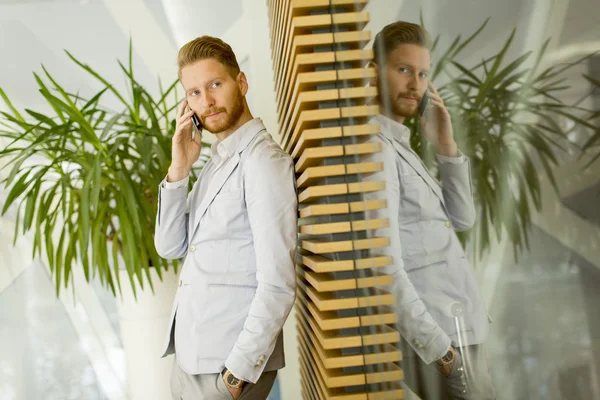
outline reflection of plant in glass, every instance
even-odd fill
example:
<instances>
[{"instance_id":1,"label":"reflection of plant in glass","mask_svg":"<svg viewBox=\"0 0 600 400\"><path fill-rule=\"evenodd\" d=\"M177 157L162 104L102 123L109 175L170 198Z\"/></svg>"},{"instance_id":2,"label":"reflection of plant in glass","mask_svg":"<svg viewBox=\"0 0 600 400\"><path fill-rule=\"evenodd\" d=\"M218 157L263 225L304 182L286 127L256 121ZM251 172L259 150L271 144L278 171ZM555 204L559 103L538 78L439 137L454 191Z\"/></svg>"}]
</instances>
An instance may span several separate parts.
<instances>
[{"instance_id":1,"label":"reflection of plant in glass","mask_svg":"<svg viewBox=\"0 0 600 400\"><path fill-rule=\"evenodd\" d=\"M594 134L582 149L587 151L600 139L600 131L594 121L600 117L600 112L563 103L561 94L570 87L565 84L564 72L588 58L589 56L567 65L554 65L543 70L539 69L548 43L544 44L532 66L526 66L531 51L509 62L504 58L514 39L514 29L499 53L469 68L454 60L486 26L487 20L475 33L464 41L458 36L437 61L431 76L432 81L442 73L451 77L450 82L437 87L452 115L456 139L459 147L471 160L475 199L479 214L474 230L460 237L464 240L472 240L478 257L489 247L491 235L495 232L498 238L507 233L517 255L523 246L528 247L528 230L531 223L531 201L538 212L541 208L539 172L542 168L552 185L556 188L552 167L558 165L557 150L563 150L568 133L555 121L557 116L571 121L574 128L591 130ZM411 138L411 145L424 159L430 167L432 158L420 135L414 134ZM416 120L412 119L406 123L416 132ZM600 87L599 82L587 77L589 81ZM434 52L439 40L439 35L434 42Z\"/></svg>"},{"instance_id":2,"label":"reflection of plant in glass","mask_svg":"<svg viewBox=\"0 0 600 400\"><path fill-rule=\"evenodd\" d=\"M149 267L153 266L162 278L162 268L168 268L168 263L157 255L153 242L154 222L157 206L158 184L166 175L170 160L171 136L175 126L174 111L176 104L176 82L160 92L160 98L154 99L134 78L132 60L132 47L130 42L128 68L119 62L129 84L131 100L128 100L94 70L66 52L72 60L103 85L103 89L88 100L66 92L44 67L46 81L34 73L41 94L55 112L49 116L26 108L27 119L15 108L1 88L0 95L12 112L2 114L0 137L9 143L0 153L0 162L11 169L4 182L9 192L2 214L14 203L18 203L15 238L34 228L34 254L41 255L44 246L58 291L62 284L67 285L74 263L81 262L87 280L97 273L102 283L115 292L120 286L117 258L122 255L132 286L134 277L143 285L143 271L147 274L151 286ZM124 107L121 112L108 111L100 105L106 94L114 95ZM208 156L204 152L199 163L203 164ZM172 94L173 102L166 100Z\"/></svg>"}]
</instances>

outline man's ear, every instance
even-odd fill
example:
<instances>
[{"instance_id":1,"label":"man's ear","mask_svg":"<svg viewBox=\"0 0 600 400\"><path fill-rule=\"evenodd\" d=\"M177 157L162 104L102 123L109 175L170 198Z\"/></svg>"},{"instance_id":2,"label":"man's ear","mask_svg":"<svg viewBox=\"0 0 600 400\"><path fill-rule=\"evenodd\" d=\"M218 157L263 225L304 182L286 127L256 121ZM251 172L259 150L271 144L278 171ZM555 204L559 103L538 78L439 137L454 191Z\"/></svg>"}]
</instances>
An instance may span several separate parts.
<instances>
[{"instance_id":1,"label":"man's ear","mask_svg":"<svg viewBox=\"0 0 600 400\"><path fill-rule=\"evenodd\" d=\"M244 72L240 71L236 79L236 81L241 92L244 97L247 93L249 88L247 78Z\"/></svg>"},{"instance_id":2,"label":"man's ear","mask_svg":"<svg viewBox=\"0 0 600 400\"><path fill-rule=\"evenodd\" d=\"M375 73L375 76L370 79L368 84L372 87L377 87L380 72L379 67L374 61L369 61L368 65L367 63L367 68L373 68Z\"/></svg>"}]
</instances>

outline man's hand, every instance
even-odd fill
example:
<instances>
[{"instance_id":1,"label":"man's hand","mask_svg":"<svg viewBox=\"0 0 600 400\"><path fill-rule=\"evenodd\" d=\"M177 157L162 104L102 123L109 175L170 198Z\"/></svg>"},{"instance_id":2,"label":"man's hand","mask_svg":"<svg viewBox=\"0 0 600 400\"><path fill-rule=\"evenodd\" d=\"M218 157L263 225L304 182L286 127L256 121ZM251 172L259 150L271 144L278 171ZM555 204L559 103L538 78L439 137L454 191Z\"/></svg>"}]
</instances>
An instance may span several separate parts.
<instances>
[{"instance_id":1,"label":"man's hand","mask_svg":"<svg viewBox=\"0 0 600 400\"><path fill-rule=\"evenodd\" d=\"M433 84L429 81L429 87L427 93L433 108L425 112L425 117L420 117L420 125L425 137L433 146L437 154L443 155L449 157L457 157L458 149L454 139L451 119L450 115L441 97Z\"/></svg>"},{"instance_id":2,"label":"man's hand","mask_svg":"<svg viewBox=\"0 0 600 400\"><path fill-rule=\"evenodd\" d=\"M225 385L235 400L236 400L240 397L243 388L240 388L230 387L225 380L225 377L222 376L221 378L224 381Z\"/></svg>"},{"instance_id":3,"label":"man's hand","mask_svg":"<svg viewBox=\"0 0 600 400\"><path fill-rule=\"evenodd\" d=\"M168 172L167 181L174 182L183 179L188 175L193 165L199 158L202 145L200 135L195 135L192 140L192 122L191 117L195 111L185 111L188 104L185 99L179 107L177 115L175 132L172 139L172 160Z\"/></svg>"}]
</instances>

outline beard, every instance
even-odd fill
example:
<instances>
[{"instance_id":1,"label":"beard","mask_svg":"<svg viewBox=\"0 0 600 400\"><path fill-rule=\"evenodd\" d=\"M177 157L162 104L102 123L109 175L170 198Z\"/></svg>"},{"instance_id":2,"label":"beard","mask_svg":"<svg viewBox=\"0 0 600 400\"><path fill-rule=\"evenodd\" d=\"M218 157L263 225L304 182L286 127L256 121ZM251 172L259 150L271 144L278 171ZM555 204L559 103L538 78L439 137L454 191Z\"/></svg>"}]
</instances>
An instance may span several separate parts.
<instances>
[{"instance_id":1,"label":"beard","mask_svg":"<svg viewBox=\"0 0 600 400\"><path fill-rule=\"evenodd\" d=\"M393 101L391 105L393 114L408 118L414 116L418 113L419 109L419 105L421 100L416 94L401 94ZM411 97L417 99L416 103L406 101L405 98L407 97Z\"/></svg>"},{"instance_id":2,"label":"beard","mask_svg":"<svg viewBox=\"0 0 600 400\"><path fill-rule=\"evenodd\" d=\"M211 108L204 113L201 118L204 129L211 133L215 134L223 132L235 126L244 111L244 98L239 89L238 89L235 101L230 110L223 107L217 108ZM226 114L217 116L215 120L206 120L206 116L219 112Z\"/></svg>"}]
</instances>

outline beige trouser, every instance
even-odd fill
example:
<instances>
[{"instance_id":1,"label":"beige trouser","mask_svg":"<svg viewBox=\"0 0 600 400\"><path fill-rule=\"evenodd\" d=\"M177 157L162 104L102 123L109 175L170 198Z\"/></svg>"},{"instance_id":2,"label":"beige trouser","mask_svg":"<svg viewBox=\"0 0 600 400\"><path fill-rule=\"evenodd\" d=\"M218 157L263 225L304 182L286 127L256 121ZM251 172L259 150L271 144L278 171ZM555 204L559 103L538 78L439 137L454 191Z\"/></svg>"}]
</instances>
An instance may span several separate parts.
<instances>
[{"instance_id":1,"label":"beige trouser","mask_svg":"<svg viewBox=\"0 0 600 400\"><path fill-rule=\"evenodd\" d=\"M211 374L191 375L187 373L180 368L176 359L174 359L170 383L173 400L235 400L227 388L222 378L221 374ZM256 384L247 383L243 388L241 395L237 400L266 400L271 390L278 372L276 371L263 372Z\"/></svg>"}]
</instances>

